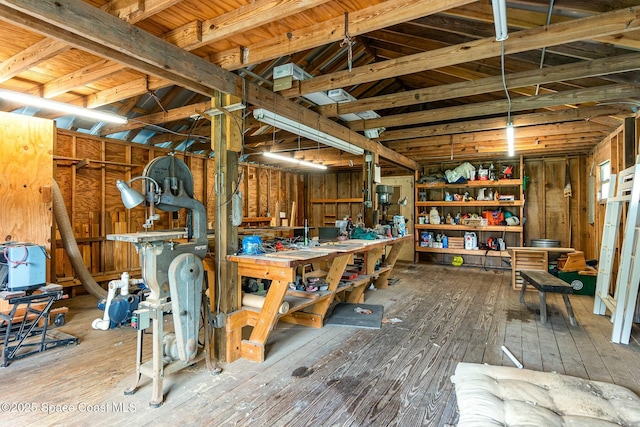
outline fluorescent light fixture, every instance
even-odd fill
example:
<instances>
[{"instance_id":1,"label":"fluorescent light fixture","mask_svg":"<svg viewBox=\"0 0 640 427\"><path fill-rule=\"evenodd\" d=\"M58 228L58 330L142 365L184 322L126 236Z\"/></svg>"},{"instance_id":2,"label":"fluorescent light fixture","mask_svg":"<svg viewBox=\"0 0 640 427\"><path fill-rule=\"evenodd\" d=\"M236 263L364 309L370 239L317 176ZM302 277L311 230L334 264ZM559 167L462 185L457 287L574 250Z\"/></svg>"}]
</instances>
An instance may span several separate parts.
<instances>
[{"instance_id":1,"label":"fluorescent light fixture","mask_svg":"<svg viewBox=\"0 0 640 427\"><path fill-rule=\"evenodd\" d=\"M273 80L277 79L291 76L295 80L304 80L308 79L312 77L312 75L308 73L294 63L288 63L274 67L273 72Z\"/></svg>"},{"instance_id":2,"label":"fluorescent light fixture","mask_svg":"<svg viewBox=\"0 0 640 427\"><path fill-rule=\"evenodd\" d=\"M122 124L127 123L127 118L112 113L89 109L56 101L46 99L18 92L0 89L0 99L49 110L59 111L60 112L92 119L103 122Z\"/></svg>"},{"instance_id":3,"label":"fluorescent light fixture","mask_svg":"<svg viewBox=\"0 0 640 427\"><path fill-rule=\"evenodd\" d=\"M356 98L342 88L332 89L326 92L323 91L305 94L302 97L314 104L318 106L322 106L337 103L344 103L357 101ZM288 63L274 67L273 74L274 80L280 78L290 76L295 80L303 80L313 77L294 63ZM381 116L374 111L369 110L364 112L340 114L339 117L343 120L349 122L354 121L375 119ZM373 129L366 129L364 133L366 137L371 139L380 137L378 135L386 129L382 128L375 128ZM363 154L359 152L351 154Z\"/></svg>"},{"instance_id":4,"label":"fluorescent light fixture","mask_svg":"<svg viewBox=\"0 0 640 427\"><path fill-rule=\"evenodd\" d=\"M508 38L507 16L506 13L506 0L491 0L493 8L494 21L496 36L496 41L502 41Z\"/></svg>"},{"instance_id":5,"label":"fluorescent light fixture","mask_svg":"<svg viewBox=\"0 0 640 427\"><path fill-rule=\"evenodd\" d=\"M514 128L513 123L509 122L508 124L507 122L506 133L507 137L508 155L510 157L514 156L515 152L514 144L515 142Z\"/></svg>"},{"instance_id":6,"label":"fluorescent light fixture","mask_svg":"<svg viewBox=\"0 0 640 427\"><path fill-rule=\"evenodd\" d=\"M255 119L261 122L312 140L341 150L356 155L360 155L364 154L364 149L355 145L349 143L319 130L292 120L264 109L254 109L253 114Z\"/></svg>"},{"instance_id":7,"label":"fluorescent light fixture","mask_svg":"<svg viewBox=\"0 0 640 427\"><path fill-rule=\"evenodd\" d=\"M296 159L292 157L285 156L270 152L263 152L262 154L266 157L289 162L295 164L299 164L303 166L312 167L318 169L326 170L328 168L324 165L318 164L302 160Z\"/></svg>"},{"instance_id":8,"label":"fluorescent light fixture","mask_svg":"<svg viewBox=\"0 0 640 427\"><path fill-rule=\"evenodd\" d=\"M228 112L232 112L245 109L247 107L242 103L236 103L227 106L223 106L222 109L227 111ZM213 117L216 116L223 114L223 111L217 108L213 107L204 111L203 114L206 114Z\"/></svg>"},{"instance_id":9,"label":"fluorescent light fixture","mask_svg":"<svg viewBox=\"0 0 640 427\"><path fill-rule=\"evenodd\" d=\"M337 89L332 89L327 92L328 97L334 101L335 102L339 103L356 101L356 98L351 95L343 89L339 88Z\"/></svg>"}]
</instances>

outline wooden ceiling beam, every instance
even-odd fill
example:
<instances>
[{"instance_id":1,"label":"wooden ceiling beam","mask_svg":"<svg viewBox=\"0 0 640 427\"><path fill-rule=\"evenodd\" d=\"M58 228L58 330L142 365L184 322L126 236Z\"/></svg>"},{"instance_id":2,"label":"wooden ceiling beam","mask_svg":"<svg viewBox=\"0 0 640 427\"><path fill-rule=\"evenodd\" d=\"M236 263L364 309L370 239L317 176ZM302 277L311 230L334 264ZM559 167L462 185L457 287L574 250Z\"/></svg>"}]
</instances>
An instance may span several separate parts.
<instances>
[{"instance_id":1,"label":"wooden ceiling beam","mask_svg":"<svg viewBox=\"0 0 640 427\"><path fill-rule=\"evenodd\" d=\"M507 141L503 123L503 128L490 130L456 134L426 137L386 142L385 145L396 150L409 149L414 148L419 149L426 146L446 144L461 144L472 145ZM567 123L542 125L527 127L520 127L515 130L515 134L518 139L549 137L556 136L566 138L586 133L591 134L600 133L603 139L610 131L609 127L595 123L587 122L571 122Z\"/></svg>"},{"instance_id":2,"label":"wooden ceiling beam","mask_svg":"<svg viewBox=\"0 0 640 427\"><path fill-rule=\"evenodd\" d=\"M0 65L0 82L4 82L32 68L38 64L62 53L72 48L65 43L50 39L45 38L21 51L9 58L3 61Z\"/></svg>"},{"instance_id":3,"label":"wooden ceiling beam","mask_svg":"<svg viewBox=\"0 0 640 427\"><path fill-rule=\"evenodd\" d=\"M184 0L111 0L100 8L126 22L133 23L149 18L183 1Z\"/></svg>"},{"instance_id":4,"label":"wooden ceiling beam","mask_svg":"<svg viewBox=\"0 0 640 427\"><path fill-rule=\"evenodd\" d=\"M529 70L507 75L509 90L514 93L529 95L535 94L536 84L552 85L539 88L538 94L551 93L560 90L583 87L586 83L579 80L597 76L607 76L602 80L617 80L611 77L616 73L623 73L629 71L636 70L640 62L637 54L619 56L620 62L603 59L553 67L547 67L542 70ZM318 110L321 114L331 116L364 110L374 105L380 109L410 105L441 100L445 98L470 96L476 94L490 92L504 92L501 76L494 76L476 80L471 83L465 82L448 83L444 86L429 87L350 102L325 106ZM437 73L443 73L469 80L473 80L471 75L463 75L470 66L464 64L457 66L443 67L433 71ZM420 73L403 77L403 81L413 76L420 76ZM597 81L590 81L588 86L597 85ZM457 92L460 87L463 92ZM477 72L478 77L482 73ZM425 76L424 81L428 81Z\"/></svg>"},{"instance_id":5,"label":"wooden ceiling beam","mask_svg":"<svg viewBox=\"0 0 640 427\"><path fill-rule=\"evenodd\" d=\"M500 117L458 122L413 128L387 131L383 132L376 140L382 142L443 135L449 135L458 133L475 132L496 129L502 129L506 126L504 117ZM531 126L576 121L592 120L597 117L606 116L616 116L623 112L624 108L612 105L607 106L572 108L562 110L516 115L512 115L512 120L514 127Z\"/></svg>"},{"instance_id":6,"label":"wooden ceiling beam","mask_svg":"<svg viewBox=\"0 0 640 427\"><path fill-rule=\"evenodd\" d=\"M40 63L69 50L72 46L60 41L46 38L32 45L6 60L0 65L0 83L8 80ZM138 0L112 0L100 8L104 11L125 20L129 20L131 14L137 14L140 16L149 17L149 14L144 14L144 1ZM166 1L163 2L155 0L156 3L170 3ZM46 91L42 90L42 96L46 96ZM176 1L171 1L171 3L176 3Z\"/></svg>"},{"instance_id":7,"label":"wooden ceiling beam","mask_svg":"<svg viewBox=\"0 0 640 427\"><path fill-rule=\"evenodd\" d=\"M496 76L475 80L471 84L467 81L409 91L396 94L383 95L340 104L332 104L317 108L320 114L328 116L337 116L341 114L353 113L375 108L381 109L420 104L454 98L459 98L491 92L496 92L504 90L501 76ZM621 73L640 69L640 55L635 53L616 57L615 62L609 58L581 62L505 75L508 90L541 84L599 76L612 73Z\"/></svg>"},{"instance_id":8,"label":"wooden ceiling beam","mask_svg":"<svg viewBox=\"0 0 640 427\"><path fill-rule=\"evenodd\" d=\"M508 10L508 24L510 29L516 28L522 30L546 25L547 13L546 9L539 12L511 7ZM444 12L445 15L460 17L466 20L479 21L493 25L493 10L490 4L479 2L464 8L453 8ZM631 32L624 34L587 37L585 39L589 39L603 43L633 49L640 49L640 34ZM552 16L552 23L566 22L571 21L571 18L556 14ZM602 11L589 10L588 12L582 10L581 14L587 13L592 15L604 12ZM612 6L621 9L626 6L620 2L613 2ZM547 4L544 8L548 8Z\"/></svg>"},{"instance_id":9,"label":"wooden ceiling beam","mask_svg":"<svg viewBox=\"0 0 640 427\"><path fill-rule=\"evenodd\" d=\"M122 64L103 59L73 72L26 91L25 93L46 98L53 98L76 88L87 85L107 77L127 68ZM113 0L104 5L101 9L132 24L148 18L177 3L182 0ZM12 75L16 75L28 68L32 67L38 63L64 52L72 47L63 41L46 38L19 53L14 57L26 59L20 66L21 70ZM6 61L0 66L0 81L2 77L2 66L12 66L15 72L19 66ZM70 102L79 105L87 106L87 102L84 97L78 97L76 101ZM106 104L122 100L121 95L117 95L115 99L110 99L104 103ZM19 107L13 104L7 104L3 106L6 111ZM94 96L95 100L108 98L103 95ZM29 52L43 52L37 58ZM109 90L110 94L121 92L117 90ZM49 51L51 56L44 55L44 51ZM130 85L126 84L122 86L130 90ZM55 49L60 50L54 55Z\"/></svg>"},{"instance_id":10,"label":"wooden ceiling beam","mask_svg":"<svg viewBox=\"0 0 640 427\"><path fill-rule=\"evenodd\" d=\"M195 44L190 46L193 49L208 45L220 40L239 34L284 18L324 4L330 0L307 0L303 1L295 0L257 0L212 19L202 21L202 29L200 41Z\"/></svg>"},{"instance_id":11,"label":"wooden ceiling beam","mask_svg":"<svg viewBox=\"0 0 640 427\"><path fill-rule=\"evenodd\" d=\"M218 65L230 70L257 64L292 54L292 53L314 48L334 42L341 41L344 37L345 32L344 17L340 16L313 26L289 32L265 41L246 46L240 62L234 64L229 62L224 64L213 61ZM438 13L453 7L463 6L472 3L478 0L390 0L353 12L349 13L349 33L352 37L364 34L368 32L431 14ZM221 56L226 58L234 52L223 52Z\"/></svg>"},{"instance_id":12,"label":"wooden ceiling beam","mask_svg":"<svg viewBox=\"0 0 640 427\"><path fill-rule=\"evenodd\" d=\"M504 100L470 104L422 111L383 117L384 118L349 122L348 125L351 129L359 131L369 129L383 127L388 128L409 125L416 125L441 121L458 120L465 118L498 114L504 114L506 119L508 104L506 99ZM628 85L608 85L606 86L579 89L537 96L511 98L511 112L524 111L569 104L575 104L610 101L614 100L640 96L640 88Z\"/></svg>"},{"instance_id":13,"label":"wooden ceiling beam","mask_svg":"<svg viewBox=\"0 0 640 427\"><path fill-rule=\"evenodd\" d=\"M486 38L386 61L380 62L351 70L325 75L302 81L290 89L280 92L286 97L291 97L364 83L374 80L399 76L492 57L500 56L501 43L492 38ZM640 9L629 8L599 15L512 33L504 43L505 55L602 36L620 34L640 29Z\"/></svg>"},{"instance_id":14,"label":"wooden ceiling beam","mask_svg":"<svg viewBox=\"0 0 640 427\"><path fill-rule=\"evenodd\" d=\"M486 144L470 145L456 144L452 147L451 143L427 146L416 149L399 150L404 154L412 157L423 163L427 163L439 160L451 160L476 159L480 156L484 157L503 158L508 158L506 142L499 144ZM535 153L549 155L556 153L588 153L590 149L602 140L600 135L582 135L578 137L560 138L524 138L516 140L515 145L516 154L523 154L527 155Z\"/></svg>"},{"instance_id":15,"label":"wooden ceiling beam","mask_svg":"<svg viewBox=\"0 0 640 427\"><path fill-rule=\"evenodd\" d=\"M115 133L141 128L150 125L155 125L170 122L187 118L209 109L211 105L211 101L206 101L199 103L193 104L169 110L165 112L164 111L130 119L129 122L123 125L109 125L102 128L100 135L104 136Z\"/></svg>"}]
</instances>

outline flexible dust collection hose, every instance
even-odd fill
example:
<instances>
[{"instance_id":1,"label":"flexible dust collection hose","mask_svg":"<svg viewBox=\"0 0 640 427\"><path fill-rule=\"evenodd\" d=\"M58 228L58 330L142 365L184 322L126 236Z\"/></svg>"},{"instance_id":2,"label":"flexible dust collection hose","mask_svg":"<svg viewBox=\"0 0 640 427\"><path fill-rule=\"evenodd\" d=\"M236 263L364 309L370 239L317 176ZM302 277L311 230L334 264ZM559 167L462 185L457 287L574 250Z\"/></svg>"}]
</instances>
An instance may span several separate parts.
<instances>
[{"instance_id":1,"label":"flexible dust collection hose","mask_svg":"<svg viewBox=\"0 0 640 427\"><path fill-rule=\"evenodd\" d=\"M83 286L87 292L99 299L106 298L108 292L100 286L93 278L85 264L77 244L63 198L61 192L57 183L54 178L52 187L53 189L53 209L56 222L61 235L63 246L78 277L81 281Z\"/></svg>"}]
</instances>

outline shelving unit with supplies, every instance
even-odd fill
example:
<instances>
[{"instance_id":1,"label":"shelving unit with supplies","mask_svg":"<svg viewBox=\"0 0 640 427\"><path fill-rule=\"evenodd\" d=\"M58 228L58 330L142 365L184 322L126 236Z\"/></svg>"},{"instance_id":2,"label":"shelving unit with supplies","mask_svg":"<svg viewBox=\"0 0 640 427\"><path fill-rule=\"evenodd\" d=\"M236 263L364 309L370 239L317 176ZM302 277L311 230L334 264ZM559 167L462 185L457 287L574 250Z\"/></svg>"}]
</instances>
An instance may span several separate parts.
<instances>
[{"instance_id":1,"label":"shelving unit with supplies","mask_svg":"<svg viewBox=\"0 0 640 427\"><path fill-rule=\"evenodd\" d=\"M416 260L420 259L420 254L427 253L438 262L450 264L454 256L461 255L465 264L508 267L500 262L500 258L509 258L508 247L523 246L524 240L522 220L525 202L523 187L523 162L521 157L517 159L477 161L472 162L477 171L480 164L488 166L493 163L496 179L466 181L452 184L443 182L416 183L415 188L415 233L416 239L415 246ZM502 239L505 250L465 249L464 241L466 233L475 233L479 247L481 243L486 244L489 238ZM486 219L482 220L483 211L500 211L504 214L519 218L516 225L491 224ZM460 164L444 163L426 166L425 171L443 171L454 168ZM438 211L442 220L438 224L429 222L430 210L435 207ZM434 240L438 234L447 236L448 247L444 247ZM513 166L511 178L503 178L502 170L508 165ZM477 214L474 218L459 219L458 223L451 223L458 216ZM489 200L476 200L484 192L485 198L490 192L495 196ZM445 199L447 193L456 199L449 201ZM464 201L466 192L471 200ZM430 239L426 238L425 233L430 233Z\"/></svg>"}]
</instances>

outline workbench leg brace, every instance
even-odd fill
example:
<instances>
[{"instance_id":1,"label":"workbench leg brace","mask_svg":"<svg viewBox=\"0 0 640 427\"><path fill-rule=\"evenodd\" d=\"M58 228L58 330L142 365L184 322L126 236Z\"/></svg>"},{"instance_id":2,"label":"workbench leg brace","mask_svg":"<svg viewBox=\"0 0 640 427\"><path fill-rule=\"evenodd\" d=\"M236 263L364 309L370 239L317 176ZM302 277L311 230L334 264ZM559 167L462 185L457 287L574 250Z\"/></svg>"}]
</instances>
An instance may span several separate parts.
<instances>
[{"instance_id":1,"label":"workbench leg brace","mask_svg":"<svg viewBox=\"0 0 640 427\"><path fill-rule=\"evenodd\" d=\"M12 306L11 311L7 314L0 313L0 336L3 344L1 366L6 368L10 361L53 348L78 343L78 338L59 332L57 334L65 336L57 339L47 338L47 333L51 308L54 302L62 298L63 294L61 286L55 285L48 285L42 293L27 295L23 292L18 296L6 298ZM27 339L40 335L40 339L33 341ZM34 348L29 351L20 351L29 348Z\"/></svg>"}]
</instances>

